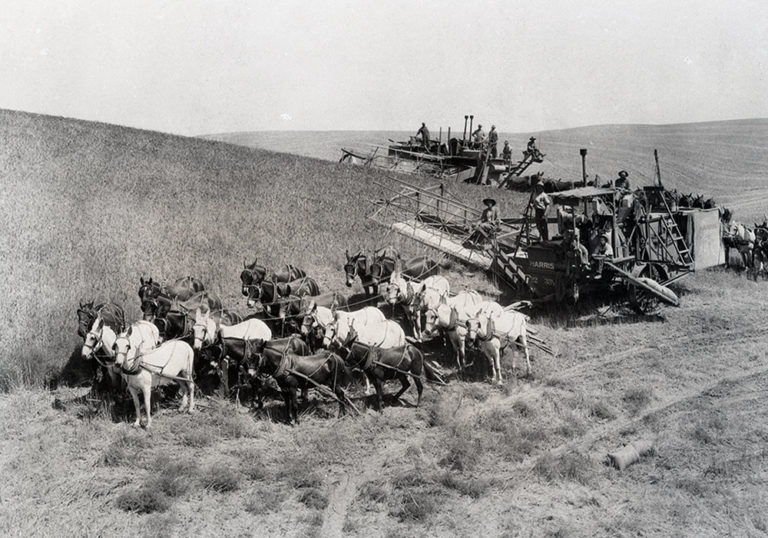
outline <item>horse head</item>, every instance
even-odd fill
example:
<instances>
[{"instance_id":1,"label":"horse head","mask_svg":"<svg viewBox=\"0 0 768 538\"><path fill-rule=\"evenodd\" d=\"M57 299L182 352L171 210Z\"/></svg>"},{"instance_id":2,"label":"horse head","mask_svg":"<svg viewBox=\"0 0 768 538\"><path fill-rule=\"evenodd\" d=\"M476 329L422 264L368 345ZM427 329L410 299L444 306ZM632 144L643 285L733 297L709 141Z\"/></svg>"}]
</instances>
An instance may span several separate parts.
<instances>
[{"instance_id":1,"label":"horse head","mask_svg":"<svg viewBox=\"0 0 768 538\"><path fill-rule=\"evenodd\" d=\"M142 300L140 308L143 314L142 319L146 321L151 321L157 317L158 303L157 299L151 298L146 299Z\"/></svg>"},{"instance_id":2,"label":"horse head","mask_svg":"<svg viewBox=\"0 0 768 538\"><path fill-rule=\"evenodd\" d=\"M193 349L198 350L202 349L203 343L211 343L214 341L216 334L216 325L214 320L210 318L210 311L206 310L204 313L200 307L195 312L193 331L194 342L193 343Z\"/></svg>"},{"instance_id":3,"label":"horse head","mask_svg":"<svg viewBox=\"0 0 768 538\"><path fill-rule=\"evenodd\" d=\"M350 256L348 251L345 251L346 263L344 264L344 268L346 279L346 286L350 287L354 284L354 279L358 276L362 277L366 273L364 264L362 272L360 269L360 261L366 259L360 250L355 256Z\"/></svg>"},{"instance_id":4,"label":"horse head","mask_svg":"<svg viewBox=\"0 0 768 538\"><path fill-rule=\"evenodd\" d=\"M114 346L115 358L115 362L116 366L120 367L130 362L135 358L137 351L132 344L131 339L133 332L133 328L131 325L127 331L121 334L116 338Z\"/></svg>"},{"instance_id":5,"label":"horse head","mask_svg":"<svg viewBox=\"0 0 768 538\"><path fill-rule=\"evenodd\" d=\"M346 335L342 334L344 330L342 327L341 320L337 312L335 313L332 321L326 325L323 338L323 347L330 349L333 346L338 346L342 340L346 338ZM352 327L351 323L347 326L347 330Z\"/></svg>"},{"instance_id":6,"label":"horse head","mask_svg":"<svg viewBox=\"0 0 768 538\"><path fill-rule=\"evenodd\" d=\"M386 300L389 304L394 305L397 303L403 291L401 287L405 281L399 271L396 271L391 274L390 280L386 288Z\"/></svg>"},{"instance_id":7,"label":"horse head","mask_svg":"<svg viewBox=\"0 0 768 538\"><path fill-rule=\"evenodd\" d=\"M89 331L85 336L85 341L82 349L81 354L84 359L89 359L99 346L101 344L103 335L104 322L101 316L97 315L93 324Z\"/></svg>"}]
</instances>

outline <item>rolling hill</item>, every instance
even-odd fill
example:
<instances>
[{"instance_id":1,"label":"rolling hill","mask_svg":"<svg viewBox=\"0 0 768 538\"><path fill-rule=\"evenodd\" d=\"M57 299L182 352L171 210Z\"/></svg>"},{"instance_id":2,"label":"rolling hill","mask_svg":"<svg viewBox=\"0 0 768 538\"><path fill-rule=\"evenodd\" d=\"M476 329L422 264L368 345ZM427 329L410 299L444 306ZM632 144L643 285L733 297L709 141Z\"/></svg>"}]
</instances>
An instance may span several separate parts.
<instances>
[{"instance_id":1,"label":"rolling hill","mask_svg":"<svg viewBox=\"0 0 768 538\"><path fill-rule=\"evenodd\" d=\"M547 159L538 167L550 178L581 179L580 148L588 148L587 171L592 177L596 173L604 180L614 179L619 169L627 169L633 185L653 184L655 174L653 150L658 148L663 182L667 188L713 196L718 203L735 209L737 218L749 222L768 212L768 118L671 125L605 125L532 133L500 133L500 140L508 140L515 151L524 148L529 136L535 136ZM341 132L263 132L208 135L206 138L252 147L257 147L335 161L340 159L340 147L370 149L371 145L386 145L388 139L399 140L407 139L409 132Z\"/></svg>"},{"instance_id":2,"label":"rolling hill","mask_svg":"<svg viewBox=\"0 0 768 538\"><path fill-rule=\"evenodd\" d=\"M282 403L273 399L263 410L249 410L218 398L202 398L196 415L179 415L170 401L160 406L150 431L131 429L119 408L115 419L87 399L86 388L41 389L48 370L60 367L77 345L75 310L80 299L102 296L124 301L130 320L138 316L137 286L141 275L166 280L189 274L199 277L230 306L242 305L238 275L244 258L257 257L270 267L289 262L304 266L326 289L344 289L341 267L344 250L394 241L405 255L421 253L415 246L389 237L367 219L369 200L381 197L376 174L320 159L102 124L0 110L0 273L0 473L0 536L205 536L238 535L391 537L399 536L760 536L768 532L764 501L768 487L764 385L768 374L764 321L768 284L726 270L701 272L679 283L680 308L664 308L659 317L605 316L580 312L537 314L533 321L538 334L556 350L555 357L533 350L533 377L511 370L511 349L503 356L504 387L485 383L485 363L478 359L465 380L454 375L452 357L438 344L424 351L446 369L448 386L427 386L420 408L388 400L382 413L371 411L369 398L352 393L363 416L334 418L335 406L312 394L298 428L282 424ZM571 159L590 131L590 169L628 168L635 179L651 170L649 151L658 146L662 153L662 172L672 182L674 166L666 160L660 136L681 156L679 176L760 213L763 201L761 133L766 123L713 123L706 152L681 142L695 130L700 142L707 138L707 126L588 128L541 136L542 147L550 158ZM653 440L655 451L622 472L603 464L608 452L637 440ZM457 266L447 274L454 289L465 285L493 291L483 276L463 274ZM519 211L525 195L498 193L505 210ZM451 186L464 200L478 200L489 191L467 186ZM730 192L722 177L754 197Z\"/></svg>"}]
</instances>

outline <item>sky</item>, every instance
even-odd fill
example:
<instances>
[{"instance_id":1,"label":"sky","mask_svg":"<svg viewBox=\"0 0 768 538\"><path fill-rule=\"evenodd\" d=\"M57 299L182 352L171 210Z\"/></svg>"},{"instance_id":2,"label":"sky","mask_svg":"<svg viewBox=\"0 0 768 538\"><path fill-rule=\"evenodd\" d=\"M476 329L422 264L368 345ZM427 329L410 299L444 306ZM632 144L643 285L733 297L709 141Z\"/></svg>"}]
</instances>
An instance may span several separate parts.
<instances>
[{"instance_id":1,"label":"sky","mask_svg":"<svg viewBox=\"0 0 768 538\"><path fill-rule=\"evenodd\" d=\"M269 130L416 130L423 120L433 130L451 125L460 131L465 113L507 132L526 132L600 124L646 123L657 124L768 117L768 1L591 0L402 1L396 0L286 1L4 0L0 16L0 108L94 120L186 135Z\"/></svg>"}]
</instances>

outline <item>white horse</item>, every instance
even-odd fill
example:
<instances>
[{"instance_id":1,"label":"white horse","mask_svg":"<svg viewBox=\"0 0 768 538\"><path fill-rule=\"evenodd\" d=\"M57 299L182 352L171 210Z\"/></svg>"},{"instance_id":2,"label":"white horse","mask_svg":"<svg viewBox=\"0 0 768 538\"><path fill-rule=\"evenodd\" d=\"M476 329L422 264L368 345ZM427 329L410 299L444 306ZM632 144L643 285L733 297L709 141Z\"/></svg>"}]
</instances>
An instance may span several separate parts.
<instances>
[{"instance_id":1,"label":"white horse","mask_svg":"<svg viewBox=\"0 0 768 538\"><path fill-rule=\"evenodd\" d=\"M155 386L175 382L179 385L182 393L182 399L179 410L183 410L189 401L188 413L192 413L194 409L194 388L193 373L194 351L190 345L180 340L172 340L164 343L158 347L151 347L149 343L144 341L143 336L134 334L131 327L127 332L120 335L116 342L116 364L121 367L121 372L126 382L134 403L136 414L135 427L140 427L140 404L138 393L143 392L148 429L151 425L151 389Z\"/></svg>"},{"instance_id":2,"label":"white horse","mask_svg":"<svg viewBox=\"0 0 768 538\"><path fill-rule=\"evenodd\" d=\"M344 317L336 317L333 322L326 327L324 339L324 346L329 348L332 342L345 344L348 338L350 327L354 327L357 334L357 342L370 346L386 349L403 346L407 343L404 332L401 326L392 320L386 320L359 326L355 325L355 320Z\"/></svg>"},{"instance_id":3,"label":"white horse","mask_svg":"<svg viewBox=\"0 0 768 538\"><path fill-rule=\"evenodd\" d=\"M385 321L386 319L382 311L376 307L366 307L360 310L352 312L348 312L337 310L332 310L329 308L313 304L303 319L301 330L302 334L307 335L316 329L324 330L337 319L344 321L354 320L356 327Z\"/></svg>"},{"instance_id":4,"label":"white horse","mask_svg":"<svg viewBox=\"0 0 768 538\"><path fill-rule=\"evenodd\" d=\"M519 342L524 351L526 360L526 374L530 376L531 370L529 351L527 340L527 323L529 318L524 314L513 311L502 311L500 315L494 315L491 310L480 308L472 318L466 321L467 337L470 341L476 341L488 360L493 372L493 381L499 384L503 383L500 361L501 354L509 343ZM512 369L515 369L514 352Z\"/></svg>"},{"instance_id":5,"label":"white horse","mask_svg":"<svg viewBox=\"0 0 768 538\"><path fill-rule=\"evenodd\" d=\"M400 272L395 272L391 277L387 292L387 300L391 305L402 304L407 318L412 325L415 337L418 341L422 341L422 314L428 310L436 308L441 297L450 294L450 283L444 276L430 276L420 283L408 281L403 278Z\"/></svg>"},{"instance_id":6,"label":"white horse","mask_svg":"<svg viewBox=\"0 0 768 538\"><path fill-rule=\"evenodd\" d=\"M263 320L251 318L235 325L228 326L218 323L216 319L212 318L209 311L203 312L198 308L195 313L195 322L193 328L194 339L193 346L194 350L200 350L204 344L211 344L215 342L217 335L223 338L232 338L244 340L251 340L260 339L266 341L272 340L272 332Z\"/></svg>"},{"instance_id":7,"label":"white horse","mask_svg":"<svg viewBox=\"0 0 768 538\"><path fill-rule=\"evenodd\" d=\"M81 352L82 357L87 360L93 357L103 366L105 367L110 377L111 387L119 387L120 368L114 364L115 355L114 346L117 336L113 329L104 323L104 321L98 314L92 326L86 336ZM95 355L100 349L107 358L111 359L109 363L104 363Z\"/></svg>"},{"instance_id":8,"label":"white horse","mask_svg":"<svg viewBox=\"0 0 768 538\"><path fill-rule=\"evenodd\" d=\"M449 299L444 295L440 297L437 305L433 308L427 309L425 313L425 326L424 333L429 336L434 335L439 328L444 332L456 355L456 361L460 374L465 370L466 351L465 347L466 329L466 322L482 302L481 296L473 290L466 290Z\"/></svg>"}]
</instances>

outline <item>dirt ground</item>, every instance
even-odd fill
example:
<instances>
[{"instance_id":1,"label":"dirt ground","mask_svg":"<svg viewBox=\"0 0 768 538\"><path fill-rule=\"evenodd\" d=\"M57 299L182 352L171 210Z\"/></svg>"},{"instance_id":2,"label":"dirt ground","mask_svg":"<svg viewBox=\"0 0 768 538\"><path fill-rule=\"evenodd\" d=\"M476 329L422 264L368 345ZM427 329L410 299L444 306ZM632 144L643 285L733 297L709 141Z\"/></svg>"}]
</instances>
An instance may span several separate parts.
<instances>
[{"instance_id":1,"label":"dirt ground","mask_svg":"<svg viewBox=\"0 0 768 538\"><path fill-rule=\"evenodd\" d=\"M662 320L602 323L592 314L583 326L567 328L536 318L539 334L558 351L554 358L534 350L534 373L531 379L510 371L511 356L504 357L508 382L501 388L488 385L479 367L472 378L460 382L452 374L450 360L439 359L451 379L446 387L427 386L420 408L389 402L381 414L369 408L360 388L354 393L364 415L335 418L336 405L313 395L298 427L284 425L279 400L258 412L215 399L203 399L196 415L181 414L163 405L150 431L139 430L94 411L75 389L51 392L20 390L0 397L0 467L5 478L0 487L0 532L4 535L110 536L140 533L149 536L268 536L761 536L768 530L764 508L768 489L764 387L768 377L763 326L768 286L729 272L700 273L681 284L682 306L662 309ZM656 450L622 472L605 464L607 453L636 440L653 440ZM415 403L413 388L405 399ZM432 358L445 355L438 347Z\"/></svg>"}]
</instances>

